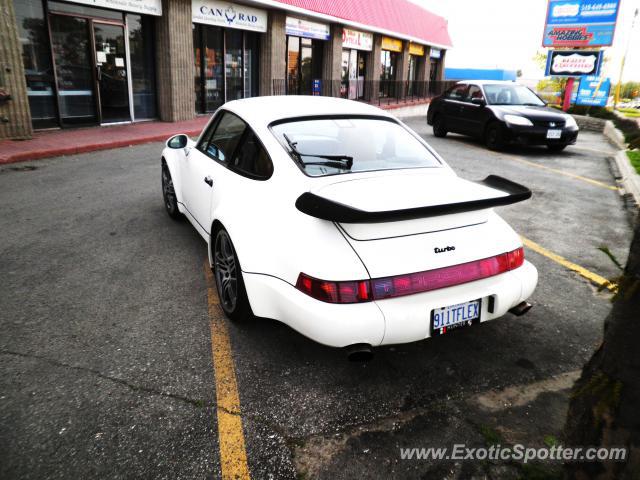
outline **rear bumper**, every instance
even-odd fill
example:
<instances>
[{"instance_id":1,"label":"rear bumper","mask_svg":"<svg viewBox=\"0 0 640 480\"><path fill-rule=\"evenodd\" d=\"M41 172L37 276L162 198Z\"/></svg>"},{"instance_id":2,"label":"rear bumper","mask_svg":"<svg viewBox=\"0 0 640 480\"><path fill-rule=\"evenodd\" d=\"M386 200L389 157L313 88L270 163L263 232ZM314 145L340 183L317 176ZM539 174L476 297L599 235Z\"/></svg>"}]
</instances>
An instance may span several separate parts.
<instances>
[{"instance_id":1,"label":"rear bumper","mask_svg":"<svg viewBox=\"0 0 640 480\"><path fill-rule=\"evenodd\" d=\"M579 130L571 130L566 128L562 129L561 139L550 139L546 138L548 128L536 127L505 127L505 140L510 143L520 145L564 145L575 144L578 136Z\"/></svg>"},{"instance_id":2,"label":"rear bumper","mask_svg":"<svg viewBox=\"0 0 640 480\"><path fill-rule=\"evenodd\" d=\"M358 304L338 305L318 301L302 293L286 282L271 276L244 273L244 279L253 312L258 316L279 320L306 336L320 343L335 347L342 347L358 343L377 345L405 343L424 339L430 337L430 324L431 310L480 298L494 297L494 311L489 313L487 300L482 302L481 322L488 321L504 315L508 310L529 297L535 288L538 277L536 268L526 260L524 265L518 269L485 279L439 290L396 298Z\"/></svg>"}]
</instances>

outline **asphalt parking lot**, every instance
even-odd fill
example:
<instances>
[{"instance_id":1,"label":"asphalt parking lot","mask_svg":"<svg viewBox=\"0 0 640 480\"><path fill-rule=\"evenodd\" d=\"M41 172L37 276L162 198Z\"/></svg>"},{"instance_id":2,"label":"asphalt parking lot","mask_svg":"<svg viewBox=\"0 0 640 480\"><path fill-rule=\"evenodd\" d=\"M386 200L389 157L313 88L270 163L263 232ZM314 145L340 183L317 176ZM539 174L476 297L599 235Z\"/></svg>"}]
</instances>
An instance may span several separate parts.
<instances>
[{"instance_id":1,"label":"asphalt parking lot","mask_svg":"<svg viewBox=\"0 0 640 480\"><path fill-rule=\"evenodd\" d=\"M607 158L613 151L599 134L582 133L577 145L555 155L539 147L492 153L475 141L454 135L436 139L422 118L408 121L464 178L481 179L492 172L529 186L535 193L530 201L498 209L502 216L528 241L526 255L539 269L540 281L532 300L534 307L525 317L510 316L434 340L380 348L371 363L348 363L343 352L315 344L278 322L259 319L238 326L219 319L205 267L207 255L204 242L186 221L175 223L164 212L160 193L159 143L0 167L0 279L0 478L219 478L228 450L242 440L219 431L221 371L214 371L211 334L221 320L228 331L229 350L213 350L233 367L239 400L237 411L226 412L241 423L245 448L231 448L232 462L245 463L252 478L465 478L473 474L497 478L522 473L518 466L495 463L401 460L399 448L486 444L492 441L537 444L560 436L568 386L601 339L603 321L610 307L608 292L566 266L570 262L599 277L612 278L618 273L614 263L596 248L604 245L623 263L631 237L631 213L620 196ZM537 245L565 260L542 254L530 245Z\"/></svg>"}]
</instances>

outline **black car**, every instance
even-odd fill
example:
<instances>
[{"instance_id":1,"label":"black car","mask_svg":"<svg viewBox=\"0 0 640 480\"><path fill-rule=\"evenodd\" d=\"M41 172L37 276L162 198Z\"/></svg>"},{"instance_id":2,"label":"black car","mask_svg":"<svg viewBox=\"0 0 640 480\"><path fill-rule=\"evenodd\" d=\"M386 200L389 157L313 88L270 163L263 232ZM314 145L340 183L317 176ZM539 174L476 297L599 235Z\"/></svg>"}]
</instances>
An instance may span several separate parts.
<instances>
[{"instance_id":1,"label":"black car","mask_svg":"<svg viewBox=\"0 0 640 480\"><path fill-rule=\"evenodd\" d=\"M545 102L527 87L513 82L487 81L468 81L457 83L440 96L433 99L428 109L427 124L432 125L435 137L444 137L449 131L473 136L483 139L489 148L498 150L509 144L546 145L551 151L562 151L567 145L575 143L578 135L578 126L572 117L557 110L547 107Z\"/></svg>"}]
</instances>

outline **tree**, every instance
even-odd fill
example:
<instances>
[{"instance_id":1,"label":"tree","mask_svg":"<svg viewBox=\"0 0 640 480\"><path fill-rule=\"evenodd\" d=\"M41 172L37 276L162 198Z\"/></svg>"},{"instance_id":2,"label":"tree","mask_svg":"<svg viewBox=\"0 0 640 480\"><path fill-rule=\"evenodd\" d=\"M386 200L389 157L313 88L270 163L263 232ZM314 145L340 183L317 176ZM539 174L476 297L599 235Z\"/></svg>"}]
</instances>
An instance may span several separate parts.
<instances>
[{"instance_id":1,"label":"tree","mask_svg":"<svg viewBox=\"0 0 640 480\"><path fill-rule=\"evenodd\" d=\"M605 321L603 342L584 367L581 376L573 387L565 428L565 440L570 446L627 447L627 459L623 462L567 463L566 468L568 478L637 479L640 475L640 215L637 220L626 266L617 281L619 288L613 300L613 306Z\"/></svg>"}]
</instances>

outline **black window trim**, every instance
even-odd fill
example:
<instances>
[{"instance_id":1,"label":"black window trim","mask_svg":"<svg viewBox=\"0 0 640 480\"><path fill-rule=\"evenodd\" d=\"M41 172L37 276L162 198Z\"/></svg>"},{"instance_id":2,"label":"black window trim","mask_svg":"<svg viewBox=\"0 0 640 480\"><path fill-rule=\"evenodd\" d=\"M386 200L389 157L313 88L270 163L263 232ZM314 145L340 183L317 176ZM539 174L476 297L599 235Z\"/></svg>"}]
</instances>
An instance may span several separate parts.
<instances>
[{"instance_id":1,"label":"black window trim","mask_svg":"<svg viewBox=\"0 0 640 480\"><path fill-rule=\"evenodd\" d=\"M253 180L262 181L268 180L272 177L275 170L275 165L268 151L260 138L245 120L237 114L229 110L223 108L219 108L214 115L209 127L206 131L213 129L212 135L215 133L225 113L231 114L240 120L244 124L244 128L239 140L233 152L229 156L230 161L223 161L216 157L208 153L206 148L203 150L200 148L205 140L206 134L198 142L195 148L201 153L225 168L239 175ZM243 141L249 133L254 135L260 146L265 152L272 167L270 176L265 176L258 175L236 168L230 163L236 156Z\"/></svg>"},{"instance_id":2,"label":"black window trim","mask_svg":"<svg viewBox=\"0 0 640 480\"><path fill-rule=\"evenodd\" d=\"M299 122L302 121L336 119L366 119L387 121L398 125L419 141L438 163L438 167L409 167L394 169L384 169L368 170L360 172L348 172L347 174L369 173L383 171L430 168L441 168L445 166L437 154L425 140L404 125L396 119L380 115L370 114L322 114L318 115L307 115L281 118L273 121L268 124L268 128L277 141L283 148L292 161L305 176L311 178L321 178L346 174L339 172L322 175L311 175L306 172L302 165L293 159L289 148L272 129L279 124Z\"/></svg>"}]
</instances>

